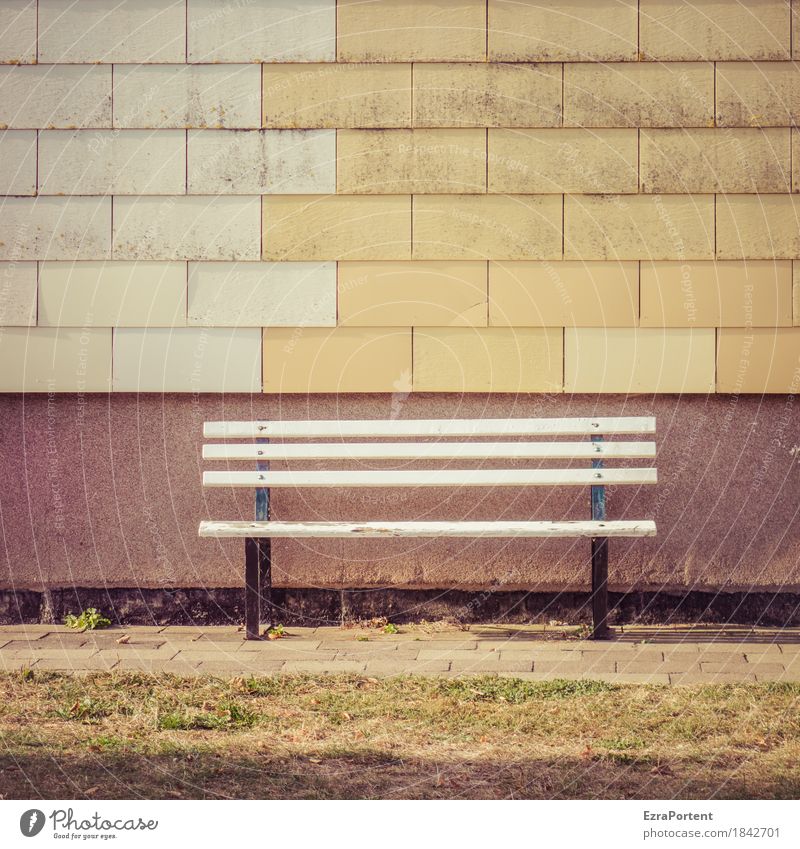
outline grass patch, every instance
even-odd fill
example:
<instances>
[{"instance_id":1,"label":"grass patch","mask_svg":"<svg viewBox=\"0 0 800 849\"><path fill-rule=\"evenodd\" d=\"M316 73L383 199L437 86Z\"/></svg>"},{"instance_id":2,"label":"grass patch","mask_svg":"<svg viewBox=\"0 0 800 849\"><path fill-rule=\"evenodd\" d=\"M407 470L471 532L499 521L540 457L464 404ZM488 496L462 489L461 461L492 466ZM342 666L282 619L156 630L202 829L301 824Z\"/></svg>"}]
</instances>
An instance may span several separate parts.
<instances>
[{"instance_id":1,"label":"grass patch","mask_svg":"<svg viewBox=\"0 0 800 849\"><path fill-rule=\"evenodd\" d=\"M690 687L625 686L596 681L533 682L493 677L452 679L285 676L223 679L104 673L80 677L54 673L0 674L0 794L6 798L77 798L98 793L105 798L605 798L797 798L800 794L800 684L738 684Z\"/></svg>"}]
</instances>

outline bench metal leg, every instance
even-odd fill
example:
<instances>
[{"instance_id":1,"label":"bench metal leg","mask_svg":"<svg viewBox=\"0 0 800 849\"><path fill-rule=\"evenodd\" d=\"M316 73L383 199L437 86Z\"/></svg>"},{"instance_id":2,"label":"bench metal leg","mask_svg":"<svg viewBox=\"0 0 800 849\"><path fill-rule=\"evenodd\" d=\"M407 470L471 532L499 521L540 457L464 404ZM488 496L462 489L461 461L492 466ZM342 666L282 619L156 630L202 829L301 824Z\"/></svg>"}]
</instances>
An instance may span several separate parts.
<instances>
[{"instance_id":1,"label":"bench metal leg","mask_svg":"<svg viewBox=\"0 0 800 849\"><path fill-rule=\"evenodd\" d=\"M254 538L245 538L245 615L246 639L251 640L260 639L260 551L259 540Z\"/></svg>"},{"instance_id":2,"label":"bench metal leg","mask_svg":"<svg viewBox=\"0 0 800 849\"><path fill-rule=\"evenodd\" d=\"M607 624L608 614L608 538L592 538L591 542L592 580L592 597L593 629L591 638L597 640L610 638L610 631Z\"/></svg>"},{"instance_id":3,"label":"bench metal leg","mask_svg":"<svg viewBox=\"0 0 800 849\"><path fill-rule=\"evenodd\" d=\"M257 541L259 546L259 575L261 608L261 612L264 616L268 628L276 625L272 604L271 594L272 588L271 561L271 539L267 538L262 538Z\"/></svg>"}]
</instances>

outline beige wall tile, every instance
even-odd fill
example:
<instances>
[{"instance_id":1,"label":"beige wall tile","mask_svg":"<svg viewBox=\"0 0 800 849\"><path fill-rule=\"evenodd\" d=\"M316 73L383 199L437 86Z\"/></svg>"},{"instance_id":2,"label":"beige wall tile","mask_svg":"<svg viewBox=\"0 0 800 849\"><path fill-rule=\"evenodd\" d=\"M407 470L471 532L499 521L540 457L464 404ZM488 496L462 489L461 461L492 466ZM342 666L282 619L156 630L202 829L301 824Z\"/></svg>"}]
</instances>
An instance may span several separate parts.
<instances>
[{"instance_id":1,"label":"beige wall tile","mask_svg":"<svg viewBox=\"0 0 800 849\"><path fill-rule=\"evenodd\" d=\"M137 262L109 261L105 262L41 262L39 277L39 326L81 327L86 325L124 327L166 327L186 325L186 264L181 262Z\"/></svg>"},{"instance_id":2,"label":"beige wall tile","mask_svg":"<svg viewBox=\"0 0 800 849\"><path fill-rule=\"evenodd\" d=\"M413 80L413 121L415 127L555 127L561 124L562 98L562 69L560 64L419 63L414 65Z\"/></svg>"},{"instance_id":3,"label":"beige wall tile","mask_svg":"<svg viewBox=\"0 0 800 849\"><path fill-rule=\"evenodd\" d=\"M337 135L337 185L339 193L366 194L432 193L482 193L486 191L486 131L479 129L396 130L338 130Z\"/></svg>"},{"instance_id":4,"label":"beige wall tile","mask_svg":"<svg viewBox=\"0 0 800 849\"><path fill-rule=\"evenodd\" d=\"M634 60L637 56L637 0L588 3L584 0L488 0L488 40L490 61L546 61L550 62L571 61L611 61Z\"/></svg>"},{"instance_id":5,"label":"beige wall tile","mask_svg":"<svg viewBox=\"0 0 800 849\"><path fill-rule=\"evenodd\" d=\"M7 197L0 200L0 260L64 259L105 259L111 256L111 197L48 198L44 197L27 198Z\"/></svg>"},{"instance_id":6,"label":"beige wall tile","mask_svg":"<svg viewBox=\"0 0 800 849\"><path fill-rule=\"evenodd\" d=\"M0 130L0 194L6 195L31 196L36 194L37 142L37 134L35 130Z\"/></svg>"},{"instance_id":7,"label":"beige wall tile","mask_svg":"<svg viewBox=\"0 0 800 849\"><path fill-rule=\"evenodd\" d=\"M0 326L34 326L37 320L37 262L1 262L0 267Z\"/></svg>"},{"instance_id":8,"label":"beige wall tile","mask_svg":"<svg viewBox=\"0 0 800 849\"><path fill-rule=\"evenodd\" d=\"M793 195L720 195L717 199L716 217L717 229L717 257L721 259L789 259L800 256L800 199Z\"/></svg>"},{"instance_id":9,"label":"beige wall tile","mask_svg":"<svg viewBox=\"0 0 800 849\"><path fill-rule=\"evenodd\" d=\"M570 196L565 197L565 258L590 260L649 259L712 259L714 254L714 197L710 195L623 196Z\"/></svg>"},{"instance_id":10,"label":"beige wall tile","mask_svg":"<svg viewBox=\"0 0 800 849\"><path fill-rule=\"evenodd\" d=\"M705 63L613 63L605 64L583 63L569 63L564 66L564 125L590 127L705 127L714 125L714 65Z\"/></svg>"},{"instance_id":11,"label":"beige wall tile","mask_svg":"<svg viewBox=\"0 0 800 849\"><path fill-rule=\"evenodd\" d=\"M114 330L114 351L113 388L115 392L261 392L261 330L256 328L184 328L122 328Z\"/></svg>"},{"instance_id":12,"label":"beige wall tile","mask_svg":"<svg viewBox=\"0 0 800 849\"><path fill-rule=\"evenodd\" d=\"M420 3L416 0L381 0L377 2L364 2L360 0L337 0L337 57L340 62L480 61L486 58L486 0L439 0L435 3Z\"/></svg>"},{"instance_id":13,"label":"beige wall tile","mask_svg":"<svg viewBox=\"0 0 800 849\"><path fill-rule=\"evenodd\" d=\"M487 322L487 263L478 261L468 262L340 262L338 266L338 296L339 324L353 326L484 326Z\"/></svg>"},{"instance_id":14,"label":"beige wall tile","mask_svg":"<svg viewBox=\"0 0 800 849\"><path fill-rule=\"evenodd\" d=\"M412 357L410 328L358 328L342 327L329 329L298 327L294 328L269 328L264 330L263 344L264 364L264 391L268 393L299 393L314 392L335 393L358 392L411 392Z\"/></svg>"},{"instance_id":15,"label":"beige wall tile","mask_svg":"<svg viewBox=\"0 0 800 849\"><path fill-rule=\"evenodd\" d=\"M264 64L263 69L263 126L270 128L381 128L409 127L411 123L411 64L406 64Z\"/></svg>"},{"instance_id":16,"label":"beige wall tile","mask_svg":"<svg viewBox=\"0 0 800 849\"><path fill-rule=\"evenodd\" d=\"M490 192L570 193L636 193L638 189L638 134L636 129L616 129L596 130L559 128L530 130L492 129L488 130L488 183Z\"/></svg>"},{"instance_id":17,"label":"beige wall tile","mask_svg":"<svg viewBox=\"0 0 800 849\"><path fill-rule=\"evenodd\" d=\"M0 129L11 128L33 129L45 128L112 127L112 66L37 65L0 67Z\"/></svg>"},{"instance_id":18,"label":"beige wall tile","mask_svg":"<svg viewBox=\"0 0 800 849\"><path fill-rule=\"evenodd\" d=\"M639 309L639 270L637 262L529 262L489 262L489 309L490 325L498 326L633 326L637 324Z\"/></svg>"},{"instance_id":19,"label":"beige wall tile","mask_svg":"<svg viewBox=\"0 0 800 849\"><path fill-rule=\"evenodd\" d=\"M565 330L565 391L570 392L641 393L663 392L674 393L700 393L715 392L715 331L710 329L600 328L569 328Z\"/></svg>"},{"instance_id":20,"label":"beige wall tile","mask_svg":"<svg viewBox=\"0 0 800 849\"><path fill-rule=\"evenodd\" d=\"M792 192L800 192L800 131L796 129L791 129L791 150L792 172Z\"/></svg>"},{"instance_id":21,"label":"beige wall tile","mask_svg":"<svg viewBox=\"0 0 800 849\"><path fill-rule=\"evenodd\" d=\"M641 191L650 193L719 192L790 192L791 167L790 132L787 128L766 130L756 129L642 129L640 136L640 167Z\"/></svg>"},{"instance_id":22,"label":"beige wall tile","mask_svg":"<svg viewBox=\"0 0 800 849\"><path fill-rule=\"evenodd\" d=\"M347 197L324 195L265 196L263 202L264 225L263 256L264 260L293 261L348 259L411 259L411 196L404 195Z\"/></svg>"},{"instance_id":23,"label":"beige wall tile","mask_svg":"<svg viewBox=\"0 0 800 849\"><path fill-rule=\"evenodd\" d=\"M557 195L431 195L414 197L413 208L413 259L560 259L562 254L562 197Z\"/></svg>"},{"instance_id":24,"label":"beige wall tile","mask_svg":"<svg viewBox=\"0 0 800 849\"><path fill-rule=\"evenodd\" d=\"M414 328L414 391L455 392L562 392L562 328Z\"/></svg>"},{"instance_id":25,"label":"beige wall tile","mask_svg":"<svg viewBox=\"0 0 800 849\"><path fill-rule=\"evenodd\" d=\"M792 263L793 269L793 326L800 326L800 261L796 261Z\"/></svg>"},{"instance_id":26,"label":"beige wall tile","mask_svg":"<svg viewBox=\"0 0 800 849\"><path fill-rule=\"evenodd\" d=\"M641 55L643 59L664 61L687 60L771 60L788 59L790 39L789 4L784 0L753 0L720 4L719 0L692 0L691 4L683 0L641 0L639 31Z\"/></svg>"},{"instance_id":27,"label":"beige wall tile","mask_svg":"<svg viewBox=\"0 0 800 849\"><path fill-rule=\"evenodd\" d=\"M800 118L800 65L793 62L721 62L716 64L716 120L719 127L785 127L794 125Z\"/></svg>"},{"instance_id":28,"label":"beige wall tile","mask_svg":"<svg viewBox=\"0 0 800 849\"><path fill-rule=\"evenodd\" d=\"M163 130L155 133L150 130L44 130L39 133L39 161L38 178L40 195L86 195L127 194L165 195L184 193L186 183L186 145L185 132L181 130Z\"/></svg>"},{"instance_id":29,"label":"beige wall tile","mask_svg":"<svg viewBox=\"0 0 800 849\"><path fill-rule=\"evenodd\" d=\"M252 327L283 326L335 326L337 309L336 262L231 263L219 262L202 263L189 263L188 292L188 324L204 326L248 326Z\"/></svg>"},{"instance_id":30,"label":"beige wall tile","mask_svg":"<svg viewBox=\"0 0 800 849\"><path fill-rule=\"evenodd\" d=\"M640 322L641 326L664 327L784 326L792 323L792 294L791 263L787 261L767 262L756 261L742 262L731 261L711 262L643 262L641 266L641 307Z\"/></svg>"},{"instance_id":31,"label":"beige wall tile","mask_svg":"<svg viewBox=\"0 0 800 849\"><path fill-rule=\"evenodd\" d=\"M793 58L797 59L800 58L800 7L794 0L791 4L792 20L792 52Z\"/></svg>"},{"instance_id":32,"label":"beige wall tile","mask_svg":"<svg viewBox=\"0 0 800 849\"><path fill-rule=\"evenodd\" d=\"M113 254L115 259L156 260L259 260L261 237L261 198L249 196L231 197L192 196L155 198L145 197L115 197L114 202Z\"/></svg>"},{"instance_id":33,"label":"beige wall tile","mask_svg":"<svg viewBox=\"0 0 800 849\"><path fill-rule=\"evenodd\" d=\"M0 13L0 63L19 64L36 62L37 38L37 0L4 0Z\"/></svg>"},{"instance_id":34,"label":"beige wall tile","mask_svg":"<svg viewBox=\"0 0 800 849\"><path fill-rule=\"evenodd\" d=\"M112 356L112 332L110 328L87 327L82 329L9 327L0 332L0 392L108 392L110 387Z\"/></svg>"},{"instance_id":35,"label":"beige wall tile","mask_svg":"<svg viewBox=\"0 0 800 849\"><path fill-rule=\"evenodd\" d=\"M723 328L718 331L717 376L717 391L729 393L786 393L797 394L800 389L800 328L782 328L778 329L758 328L745 329Z\"/></svg>"}]
</instances>

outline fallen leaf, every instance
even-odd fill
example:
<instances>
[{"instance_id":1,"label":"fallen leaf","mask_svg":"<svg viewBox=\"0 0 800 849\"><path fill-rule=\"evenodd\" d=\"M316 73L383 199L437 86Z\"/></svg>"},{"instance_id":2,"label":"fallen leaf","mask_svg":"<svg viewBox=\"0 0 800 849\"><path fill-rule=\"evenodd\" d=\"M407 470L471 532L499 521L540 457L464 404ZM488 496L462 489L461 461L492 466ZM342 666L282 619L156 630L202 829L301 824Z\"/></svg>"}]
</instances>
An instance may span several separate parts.
<instances>
[{"instance_id":1,"label":"fallen leaf","mask_svg":"<svg viewBox=\"0 0 800 849\"><path fill-rule=\"evenodd\" d=\"M125 644L129 643L130 639L130 635L124 635L115 641L119 644Z\"/></svg>"},{"instance_id":2,"label":"fallen leaf","mask_svg":"<svg viewBox=\"0 0 800 849\"><path fill-rule=\"evenodd\" d=\"M84 795L86 796L90 796L94 795L100 790L100 786L94 786L84 791Z\"/></svg>"}]
</instances>

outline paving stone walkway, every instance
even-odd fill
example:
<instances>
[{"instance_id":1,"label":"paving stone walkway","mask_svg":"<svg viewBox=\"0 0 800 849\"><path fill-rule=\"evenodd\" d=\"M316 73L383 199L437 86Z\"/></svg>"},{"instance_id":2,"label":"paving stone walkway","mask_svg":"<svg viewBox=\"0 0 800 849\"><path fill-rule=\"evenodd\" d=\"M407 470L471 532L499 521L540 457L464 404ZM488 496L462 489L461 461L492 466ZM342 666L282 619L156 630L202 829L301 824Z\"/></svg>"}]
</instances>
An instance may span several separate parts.
<instances>
[{"instance_id":1,"label":"paving stone walkway","mask_svg":"<svg viewBox=\"0 0 800 849\"><path fill-rule=\"evenodd\" d=\"M79 674L107 670L225 676L288 673L354 673L377 677L407 674L443 676L493 674L536 680L559 678L591 678L623 683L685 684L758 681L800 681L800 628L769 628L677 626L657 627L627 626L615 629L615 638L603 643L580 639L564 627L472 625L466 630L455 627L401 626L399 634L384 634L380 629L323 627L315 628L288 628L283 639L248 642L237 627L143 626L77 633L55 625L0 626L0 669L62 670Z\"/></svg>"}]
</instances>

